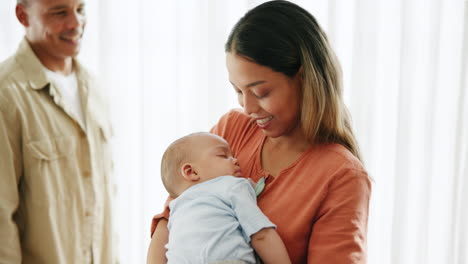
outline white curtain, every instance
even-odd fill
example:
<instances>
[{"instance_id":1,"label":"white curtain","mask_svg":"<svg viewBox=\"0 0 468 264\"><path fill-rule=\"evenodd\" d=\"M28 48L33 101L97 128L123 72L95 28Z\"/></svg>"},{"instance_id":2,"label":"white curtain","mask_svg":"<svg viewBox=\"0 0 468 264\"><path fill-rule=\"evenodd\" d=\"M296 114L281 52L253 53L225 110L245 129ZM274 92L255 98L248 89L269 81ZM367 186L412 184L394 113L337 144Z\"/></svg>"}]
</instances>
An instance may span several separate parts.
<instances>
[{"instance_id":1,"label":"white curtain","mask_svg":"<svg viewBox=\"0 0 468 264\"><path fill-rule=\"evenodd\" d=\"M413 0L397 1L375 0L304 0L294 1L311 12L325 29L340 59L344 73L345 99L351 111L368 170L374 180L368 233L369 263L383 264L438 263L468 263L468 2L461 0ZM149 227L152 215L161 211L166 195L160 181L159 164L162 153L171 141L190 132L208 130L223 113L236 106L235 96L228 82L224 61L224 43L232 26L247 10L264 1L175 0L171 1L149 0L132 1L122 0L87 0L88 25L80 58L97 74L106 90L111 105L114 130L115 175L118 183L117 214L115 218L119 235L121 263L144 263L149 242ZM14 52L24 32L14 16L14 0L2 0L0 4L0 61Z\"/></svg>"}]
</instances>

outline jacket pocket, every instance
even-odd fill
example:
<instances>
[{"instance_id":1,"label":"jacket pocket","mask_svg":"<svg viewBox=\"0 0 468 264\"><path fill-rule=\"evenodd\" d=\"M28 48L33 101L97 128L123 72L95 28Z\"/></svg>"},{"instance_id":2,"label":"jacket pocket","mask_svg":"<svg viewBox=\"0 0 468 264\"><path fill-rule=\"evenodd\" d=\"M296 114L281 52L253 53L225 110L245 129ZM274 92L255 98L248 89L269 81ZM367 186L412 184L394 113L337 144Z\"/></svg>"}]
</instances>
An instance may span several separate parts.
<instances>
[{"instance_id":1,"label":"jacket pocket","mask_svg":"<svg viewBox=\"0 0 468 264\"><path fill-rule=\"evenodd\" d=\"M33 141L26 144L25 163L24 171L25 179L25 193L26 199L35 204L40 204L44 206L48 206L59 201L65 206L68 205L64 201L74 196L81 186L79 180L79 166L76 156L76 142L73 137L58 137L56 138L49 138L37 141Z\"/></svg>"},{"instance_id":2,"label":"jacket pocket","mask_svg":"<svg viewBox=\"0 0 468 264\"><path fill-rule=\"evenodd\" d=\"M64 157L68 156L72 153L75 148L74 140L70 137L60 137L51 139L36 141L29 142L27 145L31 151L31 155L37 159L48 160L52 161Z\"/></svg>"}]
</instances>

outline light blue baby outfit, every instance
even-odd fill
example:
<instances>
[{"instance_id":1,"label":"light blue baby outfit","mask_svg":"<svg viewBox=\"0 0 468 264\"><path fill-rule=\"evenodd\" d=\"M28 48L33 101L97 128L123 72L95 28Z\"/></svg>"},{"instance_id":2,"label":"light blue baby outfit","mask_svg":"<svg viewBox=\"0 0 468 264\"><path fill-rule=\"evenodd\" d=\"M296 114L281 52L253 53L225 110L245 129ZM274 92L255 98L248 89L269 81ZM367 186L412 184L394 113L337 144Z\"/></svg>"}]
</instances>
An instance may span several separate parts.
<instances>
[{"instance_id":1,"label":"light blue baby outfit","mask_svg":"<svg viewBox=\"0 0 468 264\"><path fill-rule=\"evenodd\" d=\"M264 228L271 227L276 227L261 211L257 206L255 193L253 188L245 178L239 178L231 176L222 176L211 180L192 186L169 204L170 214L168 225L169 233L169 241L166 246L167 252L168 264L182 264L186 263L195 264L204 264L229 260L242 261L246 263L255 263L255 254L250 244L250 236Z\"/></svg>"}]
</instances>

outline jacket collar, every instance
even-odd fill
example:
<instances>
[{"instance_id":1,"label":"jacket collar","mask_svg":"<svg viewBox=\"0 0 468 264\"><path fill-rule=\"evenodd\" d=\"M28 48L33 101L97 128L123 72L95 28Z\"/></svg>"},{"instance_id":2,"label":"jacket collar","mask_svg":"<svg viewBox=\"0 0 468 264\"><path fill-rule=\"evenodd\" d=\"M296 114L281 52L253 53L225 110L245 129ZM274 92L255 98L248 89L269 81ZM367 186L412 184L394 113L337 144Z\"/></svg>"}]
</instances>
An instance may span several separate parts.
<instances>
[{"instance_id":1,"label":"jacket collar","mask_svg":"<svg viewBox=\"0 0 468 264\"><path fill-rule=\"evenodd\" d=\"M31 88L35 90L39 90L45 88L50 82L42 67L44 67L32 49L26 38L24 37L19 46L15 55L17 60L27 77ZM76 58L73 58L74 69L76 72L78 80L87 80L90 78L89 74L82 66Z\"/></svg>"}]
</instances>

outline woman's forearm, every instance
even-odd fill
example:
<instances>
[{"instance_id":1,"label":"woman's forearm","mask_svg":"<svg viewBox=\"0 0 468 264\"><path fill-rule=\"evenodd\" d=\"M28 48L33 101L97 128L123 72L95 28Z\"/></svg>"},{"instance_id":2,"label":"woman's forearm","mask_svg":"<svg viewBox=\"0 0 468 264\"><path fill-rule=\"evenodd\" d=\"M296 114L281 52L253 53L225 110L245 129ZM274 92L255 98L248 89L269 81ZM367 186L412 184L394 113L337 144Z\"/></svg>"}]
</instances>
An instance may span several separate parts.
<instances>
[{"instance_id":1,"label":"woman's forearm","mask_svg":"<svg viewBox=\"0 0 468 264\"><path fill-rule=\"evenodd\" d=\"M147 260L147 264L163 264L167 263L166 254L165 256L166 250L165 245L167 245L169 232L167 226L167 219L161 219L158 223L156 228L153 234L148 251Z\"/></svg>"}]
</instances>

